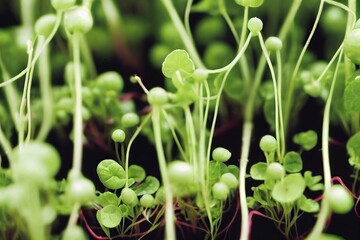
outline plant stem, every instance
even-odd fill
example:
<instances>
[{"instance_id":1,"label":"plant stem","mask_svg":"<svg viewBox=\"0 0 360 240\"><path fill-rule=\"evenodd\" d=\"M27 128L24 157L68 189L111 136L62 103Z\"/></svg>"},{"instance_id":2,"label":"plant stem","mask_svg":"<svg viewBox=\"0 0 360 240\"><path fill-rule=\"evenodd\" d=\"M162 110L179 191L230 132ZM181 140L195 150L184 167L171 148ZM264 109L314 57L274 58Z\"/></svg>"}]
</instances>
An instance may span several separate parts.
<instances>
[{"instance_id":1,"label":"plant stem","mask_svg":"<svg viewBox=\"0 0 360 240\"><path fill-rule=\"evenodd\" d=\"M193 42L187 33L187 32L183 24L180 19L176 10L171 0L161 0L169 15L185 46L195 65L199 68L206 69L206 68L202 62L200 57L195 47Z\"/></svg>"},{"instance_id":2,"label":"plant stem","mask_svg":"<svg viewBox=\"0 0 360 240\"><path fill-rule=\"evenodd\" d=\"M82 159L83 147L83 129L82 106L82 93L81 70L80 54L79 37L79 33L74 33L71 37L72 48L73 52L74 74L74 95L73 124L74 143L73 158L73 169L76 171L81 172Z\"/></svg>"},{"instance_id":3,"label":"plant stem","mask_svg":"<svg viewBox=\"0 0 360 240\"><path fill-rule=\"evenodd\" d=\"M293 98L296 78L306 51L314 34L319 22L321 14L322 14L324 4L324 0L321 0L315 20L313 26L304 46L301 52L297 62L293 71L293 73L290 79L290 84L287 93L287 99L285 107L284 124L286 129L288 127L290 115L290 110L293 103L292 104Z\"/></svg>"},{"instance_id":4,"label":"plant stem","mask_svg":"<svg viewBox=\"0 0 360 240\"><path fill-rule=\"evenodd\" d=\"M249 231L250 233L249 224L249 213L247 205L245 179L246 181L246 170L248 162L248 158L249 154L252 131L253 126L252 121L245 121L243 125L242 144L240 162L239 188L240 203L241 211L241 232L240 239L245 240L249 239Z\"/></svg>"},{"instance_id":5,"label":"plant stem","mask_svg":"<svg viewBox=\"0 0 360 240\"><path fill-rule=\"evenodd\" d=\"M9 111L16 130L19 131L20 125L18 112L19 106L20 108L19 94L18 90L11 84L9 84L4 86L4 91L8 106L9 106ZM2 71L2 75L4 80L10 78L9 74L6 69L2 59L0 55L0 67Z\"/></svg>"},{"instance_id":6,"label":"plant stem","mask_svg":"<svg viewBox=\"0 0 360 240\"><path fill-rule=\"evenodd\" d=\"M152 120L153 126L154 135L156 151L157 153L159 166L163 184L165 192L166 199L165 222L166 220L165 229L165 238L168 240L176 240L175 225L175 217L173 203L173 198L172 191L169 179L167 172L167 165L162 144L161 135L161 120L160 116L161 112L161 106L153 106Z\"/></svg>"},{"instance_id":7,"label":"plant stem","mask_svg":"<svg viewBox=\"0 0 360 240\"><path fill-rule=\"evenodd\" d=\"M20 148L23 145L25 132L24 125L26 121L26 117L25 108L27 104L31 104L26 102L27 100L28 86L30 83L31 73L33 68L31 65L33 54L33 49L32 44L29 40L28 45L28 50L27 48L28 57L28 65L26 74L25 79L21 101L19 115L19 123L18 140ZM30 114L29 111L28 114ZM28 131L30 130L29 128Z\"/></svg>"},{"instance_id":8,"label":"plant stem","mask_svg":"<svg viewBox=\"0 0 360 240\"><path fill-rule=\"evenodd\" d=\"M277 146L277 155L280 160L281 158L281 152L283 152L282 147L284 147L280 143L284 142L281 138L280 129L281 131L280 120L283 117L279 114L280 100L281 102L280 96L278 90L278 85L275 74L274 69L267 50L265 46L263 38L261 33L259 33L258 37L262 51L268 64L271 73L273 84L274 93L275 105L275 123L276 139L280 142Z\"/></svg>"},{"instance_id":9,"label":"plant stem","mask_svg":"<svg viewBox=\"0 0 360 240\"><path fill-rule=\"evenodd\" d=\"M332 182L331 175L331 171L329 153L329 136L330 114L332 98L335 87L339 65L342 58L342 49L339 56L337 65L334 72L334 75L329 93L324 110L324 114L322 128L322 153L323 161L324 183L324 190L323 194L324 198L323 198L320 211L318 215L318 218L316 222L314 227L307 238L307 239L312 240L318 239L320 235L325 227L328 216L330 212L330 208L327 199L327 193L331 187Z\"/></svg>"},{"instance_id":10,"label":"plant stem","mask_svg":"<svg viewBox=\"0 0 360 240\"><path fill-rule=\"evenodd\" d=\"M139 134L143 128L147 123L149 120L151 116L151 114L150 114L144 118L139 127L138 127L129 141L129 142L126 149L125 158L125 178L126 180L125 187L128 187L128 168L129 164L130 154L131 147L136 138ZM122 145L124 144L123 142Z\"/></svg>"},{"instance_id":11,"label":"plant stem","mask_svg":"<svg viewBox=\"0 0 360 240\"><path fill-rule=\"evenodd\" d=\"M249 214L246 199L246 189L245 185L246 173L246 169L249 158L250 146L253 124L252 125L253 117L254 107L257 90L261 82L262 77L266 64L266 60L264 56L262 56L259 62L259 66L255 74L255 78L245 106L244 113L244 121L243 126L242 141L240 161L239 188L240 203L241 215L241 231L240 240L247 240L249 237L250 229L249 218Z\"/></svg>"},{"instance_id":12,"label":"plant stem","mask_svg":"<svg viewBox=\"0 0 360 240\"><path fill-rule=\"evenodd\" d=\"M51 75L49 53L48 47L46 46L41 54L39 58L39 78L41 95L42 107L42 112L43 114L42 119L42 123L36 140L44 141L46 138L52 126L53 108L53 104L51 84ZM37 49L39 49L44 43L45 39L43 36L39 36L38 40Z\"/></svg>"}]
</instances>

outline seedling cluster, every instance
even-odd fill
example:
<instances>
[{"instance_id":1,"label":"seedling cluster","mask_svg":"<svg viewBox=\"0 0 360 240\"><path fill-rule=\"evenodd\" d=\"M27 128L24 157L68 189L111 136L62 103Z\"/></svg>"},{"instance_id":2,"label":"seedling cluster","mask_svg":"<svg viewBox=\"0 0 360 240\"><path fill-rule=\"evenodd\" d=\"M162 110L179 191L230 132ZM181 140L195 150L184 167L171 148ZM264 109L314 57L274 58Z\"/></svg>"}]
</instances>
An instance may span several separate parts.
<instances>
[{"instance_id":1,"label":"seedling cluster","mask_svg":"<svg viewBox=\"0 0 360 240\"><path fill-rule=\"evenodd\" d=\"M355 0L340 1L330 0L307 1L255 0L162 0L158 1L68 0L19 0L12 3L0 3L0 14L5 14L1 6L11 7L20 23L10 22L0 28L0 72L2 77L0 103L0 239L117 239L124 238L141 239L154 234L168 240L201 238L206 239L251 239L251 234L262 227L251 223L254 214L270 220L285 239L343 239L327 227L333 214L357 214L360 168L360 97L359 93L360 33L359 11ZM334 177L333 172L338 173L337 160L353 172L351 176ZM149 145L154 152L147 154L146 162L138 161L136 152L143 152L143 144ZM219 141L228 131L238 131L238 139ZM299 226L303 217L312 218L313 225L304 230ZM99 150L101 158L88 159L87 152L95 148ZM308 109L307 102L312 102L319 114L303 114ZM343 146L340 158L332 154L332 146ZM68 223L60 227L57 219L65 217ZM314 48L314 41L322 42L321 48ZM114 61L120 62L122 67L114 66ZM238 235L228 233L236 229ZM332 133L335 128L340 137Z\"/></svg>"}]
</instances>

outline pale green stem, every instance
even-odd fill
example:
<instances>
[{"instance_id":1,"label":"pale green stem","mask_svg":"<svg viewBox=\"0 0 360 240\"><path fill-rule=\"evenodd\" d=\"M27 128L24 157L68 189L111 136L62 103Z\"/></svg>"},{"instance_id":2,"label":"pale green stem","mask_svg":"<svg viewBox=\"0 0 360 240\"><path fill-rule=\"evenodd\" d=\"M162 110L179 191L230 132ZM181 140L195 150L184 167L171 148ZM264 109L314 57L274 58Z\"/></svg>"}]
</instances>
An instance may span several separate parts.
<instances>
[{"instance_id":1,"label":"pale green stem","mask_svg":"<svg viewBox=\"0 0 360 240\"><path fill-rule=\"evenodd\" d=\"M75 32L71 37L72 48L73 52L74 74L74 96L73 123L74 148L73 153L73 169L76 171L81 172L82 159L83 149L83 129L82 106L82 87L81 70L80 51L79 40L80 34Z\"/></svg>"},{"instance_id":2,"label":"pale green stem","mask_svg":"<svg viewBox=\"0 0 360 240\"><path fill-rule=\"evenodd\" d=\"M28 51L27 49L28 57L28 66L26 69L29 69L26 73L22 96L21 101L19 115L19 123L18 140L20 148L23 145L25 132L24 125L24 124L26 120L26 116L25 109L27 104L29 104L30 103L26 103L27 96L26 96L30 79L31 77L31 72L33 68L34 67L28 67L31 66L31 65L33 54L33 48L31 42L28 42ZM28 114L30 114L29 111Z\"/></svg>"},{"instance_id":3,"label":"pale green stem","mask_svg":"<svg viewBox=\"0 0 360 240\"><path fill-rule=\"evenodd\" d=\"M317 220L314 227L306 239L313 240L319 239L319 237L326 225L326 221L330 212L329 204L327 200L327 193L331 187L332 182L331 179L331 172L329 152L329 136L330 114L331 106L333 94L337 78L337 75L342 54L342 51L341 51L336 68L334 72L333 78L331 86L324 110L324 114L322 128L322 155L323 161L324 183L324 187L323 198L320 210L318 216Z\"/></svg>"},{"instance_id":4,"label":"pale green stem","mask_svg":"<svg viewBox=\"0 0 360 240\"><path fill-rule=\"evenodd\" d=\"M30 98L31 100L31 93L30 95L32 84L34 69L34 67L30 69L30 72L27 86L26 93L26 103L27 111L26 109L27 122L28 126L27 127L27 132L26 141L29 142L31 137L32 129L32 122L31 103Z\"/></svg>"},{"instance_id":5,"label":"pale green stem","mask_svg":"<svg viewBox=\"0 0 360 240\"><path fill-rule=\"evenodd\" d=\"M282 148L281 149L281 153L280 158L281 160L284 156L286 151L285 131L284 127L284 123L282 107L282 66L281 55L280 51L277 51L276 53L277 65L277 78L278 82L277 86L278 90L279 108L279 117L280 123L279 121L280 133L280 139Z\"/></svg>"},{"instance_id":6,"label":"pale green stem","mask_svg":"<svg viewBox=\"0 0 360 240\"><path fill-rule=\"evenodd\" d=\"M249 160L248 159L250 148L251 139L252 131L253 126L252 121L245 121L243 125L242 144L240 162L239 188L240 203L241 213L241 232L240 239L245 240L249 239L249 213L247 205L246 194L246 186L245 182L246 178L246 171L247 165Z\"/></svg>"},{"instance_id":7,"label":"pale green stem","mask_svg":"<svg viewBox=\"0 0 360 240\"><path fill-rule=\"evenodd\" d=\"M279 97L278 86L273 66L271 61L267 50L265 46L263 38L261 33L259 33L258 36L260 44L262 50L269 67L271 73L273 84L274 95L275 103L275 126L276 138L279 142L280 143L284 141L281 139L280 128L280 121L279 119L283 117L279 115L279 102L282 100ZM280 160L280 155L281 157L282 148L281 144L277 144L277 155Z\"/></svg>"},{"instance_id":8,"label":"pale green stem","mask_svg":"<svg viewBox=\"0 0 360 240\"><path fill-rule=\"evenodd\" d=\"M190 37L187 33L185 28L179 17L177 12L171 0L161 0L169 15L186 48L194 63L198 68L206 69L203 63L202 62L193 42Z\"/></svg>"},{"instance_id":9,"label":"pale green stem","mask_svg":"<svg viewBox=\"0 0 360 240\"><path fill-rule=\"evenodd\" d=\"M126 180L125 187L128 187L128 168L129 164L130 154L131 147L136 138L139 134L143 128L147 123L149 120L151 116L151 114L150 114L144 118L139 127L138 127L129 141L129 142L126 149L125 160L125 178Z\"/></svg>"},{"instance_id":10,"label":"pale green stem","mask_svg":"<svg viewBox=\"0 0 360 240\"><path fill-rule=\"evenodd\" d=\"M10 115L14 124L16 130L19 131L19 125L20 125L19 121L18 110L20 106L19 95L19 93L17 89L11 84L9 84L4 86L5 98L6 96L7 103L9 107ZM10 78L9 74L6 69L1 57L0 58L0 66L2 70L3 80Z\"/></svg>"},{"instance_id":11,"label":"pale green stem","mask_svg":"<svg viewBox=\"0 0 360 240\"><path fill-rule=\"evenodd\" d=\"M191 9L193 2L193 0L188 0L186 6L184 16L184 26L186 31L188 35L191 40L192 42L193 40L192 34L191 32L190 21L190 17Z\"/></svg>"},{"instance_id":12,"label":"pale green stem","mask_svg":"<svg viewBox=\"0 0 360 240\"><path fill-rule=\"evenodd\" d=\"M239 60L240 60L248 46L250 41L252 37L251 31L247 38L247 39L244 44L240 49L240 50L234 59L227 65L221 68L212 70L208 70L206 71L210 74L220 73L228 71L232 69Z\"/></svg>"},{"instance_id":13,"label":"pale green stem","mask_svg":"<svg viewBox=\"0 0 360 240\"><path fill-rule=\"evenodd\" d=\"M185 115L185 121L188 135L189 143L189 151L191 152L190 159L191 157L190 162L192 162L193 167L196 172L196 174L199 174L197 154L196 146L197 147L195 130L194 128L194 124L189 106L184 106L183 108Z\"/></svg>"},{"instance_id":14,"label":"pale green stem","mask_svg":"<svg viewBox=\"0 0 360 240\"><path fill-rule=\"evenodd\" d=\"M80 205L79 203L75 203L72 208L72 211L68 220L68 222L66 228L69 228L76 225L77 223L77 221L79 217L79 213Z\"/></svg>"},{"instance_id":15,"label":"pale green stem","mask_svg":"<svg viewBox=\"0 0 360 240\"><path fill-rule=\"evenodd\" d=\"M27 192L27 200L25 204L24 202L24 206L18 206L24 208L20 212L26 222L29 233L30 239L33 240L44 240L46 239L45 234L45 227L42 220L41 209L41 203L39 193L40 195L39 190L35 187L29 184L28 186L22 186L27 188L23 190Z\"/></svg>"},{"instance_id":16,"label":"pale green stem","mask_svg":"<svg viewBox=\"0 0 360 240\"><path fill-rule=\"evenodd\" d=\"M41 99L43 111L42 121L38 135L36 140L44 141L52 127L53 113L53 104L51 84L51 75L49 54L48 47L45 47L39 59L39 65L38 69L39 73L39 78L41 95ZM45 39L40 35L38 39L37 50L44 44Z\"/></svg>"},{"instance_id":17,"label":"pale green stem","mask_svg":"<svg viewBox=\"0 0 360 240\"><path fill-rule=\"evenodd\" d=\"M40 55L43 50L50 42L53 38L57 31L60 25L62 17L63 12L61 11L60 10L57 14L57 19L55 24L50 34L46 39L44 45L39 49L33 58L30 65L29 63L26 68L18 74L15 76L7 80L2 83L0 83L0 88L9 84L15 81L21 77L28 73L29 69L33 67L35 64Z\"/></svg>"},{"instance_id":18,"label":"pale green stem","mask_svg":"<svg viewBox=\"0 0 360 240\"><path fill-rule=\"evenodd\" d=\"M156 151L157 153L159 166L163 184L165 192L166 201L165 220L166 221L165 226L165 239L170 240L176 240L175 223L175 217L173 203L173 198L172 191L167 171L167 165L162 144L161 135L161 125L160 127L161 121L160 117L161 111L161 106L153 106L152 120L153 126L154 135Z\"/></svg>"},{"instance_id":19,"label":"pale green stem","mask_svg":"<svg viewBox=\"0 0 360 240\"><path fill-rule=\"evenodd\" d=\"M293 71L293 73L290 79L290 84L288 90L288 95L287 93L288 98L286 102L285 109L285 114L284 118L285 126L287 127L289 121L290 113L290 107L291 109L293 99L296 77L300 68L303 59L312 38L318 25L323 9L324 4L324 0L321 0L318 10L318 12L312 28L310 33L304 45L297 62Z\"/></svg>"},{"instance_id":20,"label":"pale green stem","mask_svg":"<svg viewBox=\"0 0 360 240\"><path fill-rule=\"evenodd\" d=\"M173 124L169 117L167 113L163 108L162 111L162 112L164 116L166 121L168 122L170 130L173 136L174 141L180 153L183 158L183 159L187 159L186 153L181 145L179 138L178 138L175 130L173 126L171 125Z\"/></svg>"},{"instance_id":21,"label":"pale green stem","mask_svg":"<svg viewBox=\"0 0 360 240\"><path fill-rule=\"evenodd\" d=\"M239 36L233 23L226 9L225 5L224 0L219 0L219 10L226 22L229 27L231 32L234 37L240 48L244 45L247 28L248 14L248 7L245 7L244 10L243 23L242 27L241 38L239 38ZM251 78L249 69L250 69L248 65L247 58L242 58L238 61L240 61L240 70L241 70L244 77L244 82L249 83Z\"/></svg>"},{"instance_id":22,"label":"pale green stem","mask_svg":"<svg viewBox=\"0 0 360 240\"><path fill-rule=\"evenodd\" d=\"M262 56L259 62L259 67L258 67L255 75L254 84L253 84L249 94L248 100L245 106L244 115L245 120L243 126L243 132L240 161L239 190L240 201L241 219L241 233L240 240L247 240L249 236L250 229L249 228L249 222L248 209L246 199L246 188L245 184L246 176L246 169L249 158L250 147L251 143L251 139L253 124L252 125L253 115L254 109L255 99L257 95L256 93L259 86L261 82L262 75L264 71L266 64L266 59Z\"/></svg>"}]
</instances>

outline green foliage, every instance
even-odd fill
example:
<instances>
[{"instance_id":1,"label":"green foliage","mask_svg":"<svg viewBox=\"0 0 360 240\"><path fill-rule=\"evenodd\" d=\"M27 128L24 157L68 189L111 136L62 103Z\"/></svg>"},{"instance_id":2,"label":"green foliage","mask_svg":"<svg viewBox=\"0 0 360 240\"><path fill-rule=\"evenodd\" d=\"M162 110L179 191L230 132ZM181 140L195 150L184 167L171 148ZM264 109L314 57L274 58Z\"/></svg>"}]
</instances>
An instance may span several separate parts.
<instances>
[{"instance_id":1,"label":"green foliage","mask_svg":"<svg viewBox=\"0 0 360 240\"><path fill-rule=\"evenodd\" d=\"M312 149L316 146L318 139L317 133L313 130L309 130L307 131L295 134L293 137L293 142L301 146L304 150L308 151Z\"/></svg>"},{"instance_id":2,"label":"green foliage","mask_svg":"<svg viewBox=\"0 0 360 240\"><path fill-rule=\"evenodd\" d=\"M137 185L134 189L135 192L138 196L148 194L152 194L156 193L160 186L160 184L159 180L155 177L151 176L147 176L143 182L138 186Z\"/></svg>"},{"instance_id":3,"label":"green foliage","mask_svg":"<svg viewBox=\"0 0 360 240\"><path fill-rule=\"evenodd\" d=\"M100 180L102 184L106 187L110 189L118 189L124 186L125 184L125 172L121 165L115 161L111 159L105 159L100 162L97 167L97 173Z\"/></svg>"},{"instance_id":4,"label":"green foliage","mask_svg":"<svg viewBox=\"0 0 360 240\"><path fill-rule=\"evenodd\" d=\"M250 174L253 179L258 180L265 180L266 176L267 164L263 162L259 162L251 166L250 170Z\"/></svg>"},{"instance_id":5,"label":"green foliage","mask_svg":"<svg viewBox=\"0 0 360 240\"><path fill-rule=\"evenodd\" d=\"M358 79L353 81L352 81L346 86L344 94L344 102L345 110L350 113L353 112L360 112L360 106L359 108L360 102L360 97L358 93L359 93L360 89L360 79Z\"/></svg>"},{"instance_id":6,"label":"green foliage","mask_svg":"<svg viewBox=\"0 0 360 240\"><path fill-rule=\"evenodd\" d=\"M272 192L272 197L277 201L281 203L290 203L295 201L301 197L304 192L306 186L305 181L301 174L296 173L294 174L290 174L285 177L282 181L276 183Z\"/></svg>"},{"instance_id":7,"label":"green foliage","mask_svg":"<svg viewBox=\"0 0 360 240\"><path fill-rule=\"evenodd\" d=\"M284 167L287 172L292 173L296 173L301 171L303 166L302 160L300 154L299 154L296 152L291 151L286 154L283 161L284 161Z\"/></svg>"},{"instance_id":8,"label":"green foliage","mask_svg":"<svg viewBox=\"0 0 360 240\"><path fill-rule=\"evenodd\" d=\"M162 65L162 72L166 77L171 78L177 77L175 73L179 72L180 76L184 78L189 77L190 77L194 70L194 65L188 54L185 50L179 49L172 51L165 59Z\"/></svg>"},{"instance_id":9,"label":"green foliage","mask_svg":"<svg viewBox=\"0 0 360 240\"><path fill-rule=\"evenodd\" d=\"M113 228L117 227L120 223L123 216L122 212L120 207L113 205L108 205L97 211L96 216L96 217L100 224L108 228Z\"/></svg>"},{"instance_id":10,"label":"green foliage","mask_svg":"<svg viewBox=\"0 0 360 240\"><path fill-rule=\"evenodd\" d=\"M347 140L346 148L349 155L349 164L355 168L356 169L360 169L360 131L349 138L348 142Z\"/></svg>"}]
</instances>

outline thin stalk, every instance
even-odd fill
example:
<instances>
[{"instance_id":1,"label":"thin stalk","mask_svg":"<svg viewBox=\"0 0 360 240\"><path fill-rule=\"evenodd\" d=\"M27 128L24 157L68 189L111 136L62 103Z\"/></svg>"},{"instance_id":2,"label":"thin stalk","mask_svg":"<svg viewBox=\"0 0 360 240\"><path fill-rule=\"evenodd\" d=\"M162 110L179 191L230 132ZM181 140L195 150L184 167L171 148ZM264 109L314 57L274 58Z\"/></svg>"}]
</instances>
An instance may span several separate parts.
<instances>
[{"instance_id":1,"label":"thin stalk","mask_svg":"<svg viewBox=\"0 0 360 240\"><path fill-rule=\"evenodd\" d=\"M46 39L43 46L35 54L31 62L31 64L28 64L27 67L15 76L9 79L8 79L2 83L0 83L0 88L9 84L17 80L28 73L29 69L33 67L35 64L40 55L43 50L50 42L53 38L57 31L60 25L62 19L63 11L58 11L57 14L57 19L55 24L50 34Z\"/></svg>"},{"instance_id":2,"label":"thin stalk","mask_svg":"<svg viewBox=\"0 0 360 240\"><path fill-rule=\"evenodd\" d=\"M32 129L32 124L31 107L31 101L30 103L31 95L30 95L32 84L34 69L34 67L30 69L30 73L29 75L28 82L26 90L26 103L27 111L26 109L27 123L27 132L26 141L29 142L31 137Z\"/></svg>"},{"instance_id":3,"label":"thin stalk","mask_svg":"<svg viewBox=\"0 0 360 240\"><path fill-rule=\"evenodd\" d=\"M130 154L131 147L136 138L139 134L143 128L147 123L150 120L151 114L150 114L144 118L139 127L138 127L129 141L129 142L126 149L125 158L125 177L126 181L125 186L127 189L128 185L128 168L129 164Z\"/></svg>"},{"instance_id":4,"label":"thin stalk","mask_svg":"<svg viewBox=\"0 0 360 240\"><path fill-rule=\"evenodd\" d=\"M250 91L247 102L245 106L244 115L244 120L243 127L241 152L240 161L239 187L240 204L241 216L241 231L240 240L248 240L250 232L249 213L246 200L246 188L245 184L246 176L246 170L247 164L249 160L249 155L250 149L253 124L252 124L254 109L255 99L257 95L257 90L261 82L262 77L266 64L266 60L264 56L262 56L259 62L259 66L256 71L255 76L254 82Z\"/></svg>"},{"instance_id":5,"label":"thin stalk","mask_svg":"<svg viewBox=\"0 0 360 240\"><path fill-rule=\"evenodd\" d=\"M239 36L231 19L227 12L224 0L219 0L219 10L226 22L230 29L230 30L236 41L239 45L239 47L243 46L245 42L245 38L247 30L248 14L248 7L245 7L244 9L243 22L241 34L241 39ZM247 58L241 58L239 61L240 65L240 69L244 78L244 80L247 84L250 82L251 76L250 72L250 68L247 61Z\"/></svg>"},{"instance_id":6,"label":"thin stalk","mask_svg":"<svg viewBox=\"0 0 360 240\"><path fill-rule=\"evenodd\" d=\"M73 121L74 144L73 157L73 169L76 171L81 172L82 159L83 149L83 129L82 106L82 93L81 70L80 54L79 37L79 33L74 33L71 37L71 41L73 53L74 71L74 98Z\"/></svg>"},{"instance_id":7,"label":"thin stalk","mask_svg":"<svg viewBox=\"0 0 360 240\"><path fill-rule=\"evenodd\" d=\"M19 120L18 111L20 104L19 97L19 93L15 86L11 84L9 84L4 86L4 90L5 96L9 109L10 115L14 124L16 130L19 131L19 126L20 124ZM0 67L2 70L2 75L4 80L10 78L8 71L6 69L2 59L0 55Z\"/></svg>"},{"instance_id":8,"label":"thin stalk","mask_svg":"<svg viewBox=\"0 0 360 240\"><path fill-rule=\"evenodd\" d=\"M329 153L329 132L330 118L330 114L332 99L333 94L336 82L338 70L341 59L342 53L342 49L339 57L336 68L335 67L334 75L329 93L324 110L324 114L322 128L322 155L323 161L324 183L324 189L323 196L324 196L318 216L317 220L314 227L306 239L318 239L320 235L324 229L326 225L326 221L330 212L329 202L327 200L327 193L331 187L332 183L331 174L330 160Z\"/></svg>"},{"instance_id":9,"label":"thin stalk","mask_svg":"<svg viewBox=\"0 0 360 240\"><path fill-rule=\"evenodd\" d=\"M301 52L297 62L293 71L293 73L290 79L290 83L287 96L288 96L285 107L285 112L284 119L285 127L286 129L289 122L290 113L290 109L292 105L293 98L295 85L295 81L303 59L312 38L318 25L323 9L324 4L324 0L321 0L315 20L313 26L304 46Z\"/></svg>"},{"instance_id":10,"label":"thin stalk","mask_svg":"<svg viewBox=\"0 0 360 240\"><path fill-rule=\"evenodd\" d=\"M166 201L165 220L166 221L165 228L165 238L168 240L176 240L175 225L175 217L173 203L173 198L172 191L167 171L167 165L162 144L161 135L161 125L160 127L161 121L160 117L161 111L161 106L153 106L152 120L153 126L154 135L156 151L157 153L159 166L163 184L165 192Z\"/></svg>"},{"instance_id":11,"label":"thin stalk","mask_svg":"<svg viewBox=\"0 0 360 240\"><path fill-rule=\"evenodd\" d=\"M286 146L285 135L286 137L284 125L283 113L282 108L283 110L282 99L282 66L281 55L280 51L276 51L277 71L277 87L279 103L279 112L280 120L279 118L280 135L281 151L280 158L281 160L284 156L286 151Z\"/></svg>"},{"instance_id":12,"label":"thin stalk","mask_svg":"<svg viewBox=\"0 0 360 240\"><path fill-rule=\"evenodd\" d=\"M37 136L37 140L44 141L48 134L52 126L53 110L53 104L51 84L51 75L49 54L49 50L47 46L46 46L41 54L39 58L39 65L38 69L39 73L40 91L41 93L42 111L43 113L41 126ZM39 36L38 40L37 49L38 49L44 44L45 38Z\"/></svg>"},{"instance_id":13,"label":"thin stalk","mask_svg":"<svg viewBox=\"0 0 360 240\"><path fill-rule=\"evenodd\" d=\"M249 213L247 205L246 196L246 186L245 182L246 178L246 171L247 165L249 160L248 159L250 148L251 139L252 131L253 126L252 121L245 121L243 125L242 144L242 149L240 159L240 164L239 187L240 204L241 212L241 232L240 239L245 240L249 239L250 228L249 219Z\"/></svg>"},{"instance_id":14,"label":"thin stalk","mask_svg":"<svg viewBox=\"0 0 360 240\"><path fill-rule=\"evenodd\" d=\"M162 113L164 116L166 121L168 122L170 130L173 136L174 141L180 153L184 160L185 159L187 158L185 151L181 145L179 138L178 138L174 128L173 129L172 123L167 113L164 109L162 109Z\"/></svg>"},{"instance_id":15,"label":"thin stalk","mask_svg":"<svg viewBox=\"0 0 360 240\"><path fill-rule=\"evenodd\" d=\"M208 70L208 73L211 74L219 73L228 71L232 69L239 60L240 60L248 46L250 41L252 37L252 36L251 32L250 32L244 44L241 48L239 48L240 50L234 59L227 65L221 68L212 70Z\"/></svg>"},{"instance_id":16,"label":"thin stalk","mask_svg":"<svg viewBox=\"0 0 360 240\"><path fill-rule=\"evenodd\" d=\"M206 69L200 57L192 40L188 34L183 24L180 19L176 10L171 0L161 0L171 19L185 46L195 65L199 68Z\"/></svg>"},{"instance_id":17,"label":"thin stalk","mask_svg":"<svg viewBox=\"0 0 360 240\"><path fill-rule=\"evenodd\" d=\"M33 68L34 67L27 67L28 71L26 73L21 102L19 114L19 123L18 140L20 148L23 145L25 132L24 125L25 120L26 122L26 117L25 108L27 103L26 102L27 96L26 96L29 83L31 76L31 72ZM27 48L28 57L28 66L32 66L31 65L33 54L33 49L32 44L29 40L28 45L28 50Z\"/></svg>"},{"instance_id":18,"label":"thin stalk","mask_svg":"<svg viewBox=\"0 0 360 240\"><path fill-rule=\"evenodd\" d=\"M275 103L275 125L276 139L281 143L285 141L281 139L281 135L280 131L281 127L280 124L280 120L282 117L279 113L279 108L281 99L279 97L282 95L279 95L278 89L278 85L275 74L273 66L269 56L269 54L265 46L263 38L261 33L259 33L258 36L260 44L262 50L269 67L271 73L273 84ZM282 145L283 144L278 144L277 147L277 155L279 159L281 159Z\"/></svg>"}]
</instances>

